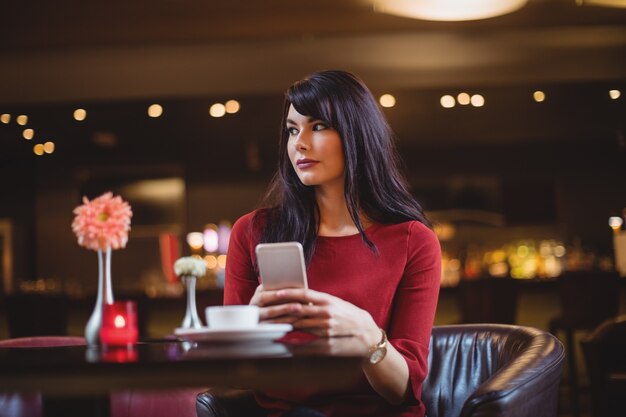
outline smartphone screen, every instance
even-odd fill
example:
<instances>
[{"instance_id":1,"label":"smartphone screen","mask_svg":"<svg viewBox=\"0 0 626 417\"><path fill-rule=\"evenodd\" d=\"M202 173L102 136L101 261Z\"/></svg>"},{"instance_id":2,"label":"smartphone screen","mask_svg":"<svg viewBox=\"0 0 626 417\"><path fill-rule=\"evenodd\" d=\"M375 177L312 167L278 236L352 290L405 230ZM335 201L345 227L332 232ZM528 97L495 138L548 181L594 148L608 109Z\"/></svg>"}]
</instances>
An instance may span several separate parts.
<instances>
[{"instance_id":1,"label":"smartphone screen","mask_svg":"<svg viewBox=\"0 0 626 417\"><path fill-rule=\"evenodd\" d=\"M306 266L304 260L302 245L298 242L283 242L279 243L268 243L258 244L256 247L257 260L261 279L264 289L275 290L285 288L307 288Z\"/></svg>"}]
</instances>

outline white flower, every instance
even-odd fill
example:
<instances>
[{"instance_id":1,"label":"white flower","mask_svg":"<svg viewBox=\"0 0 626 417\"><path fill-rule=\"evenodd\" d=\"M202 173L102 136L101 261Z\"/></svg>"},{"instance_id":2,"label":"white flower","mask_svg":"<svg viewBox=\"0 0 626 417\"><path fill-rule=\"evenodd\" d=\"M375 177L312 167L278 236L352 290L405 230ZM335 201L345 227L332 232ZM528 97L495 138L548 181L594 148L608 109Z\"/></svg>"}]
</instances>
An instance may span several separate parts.
<instances>
[{"instance_id":1,"label":"white flower","mask_svg":"<svg viewBox=\"0 0 626 417\"><path fill-rule=\"evenodd\" d=\"M174 270L177 276L181 277L184 276L190 276L201 277L205 275L206 271L206 264L203 259L189 256L190 257L182 257L177 260L174 264Z\"/></svg>"}]
</instances>

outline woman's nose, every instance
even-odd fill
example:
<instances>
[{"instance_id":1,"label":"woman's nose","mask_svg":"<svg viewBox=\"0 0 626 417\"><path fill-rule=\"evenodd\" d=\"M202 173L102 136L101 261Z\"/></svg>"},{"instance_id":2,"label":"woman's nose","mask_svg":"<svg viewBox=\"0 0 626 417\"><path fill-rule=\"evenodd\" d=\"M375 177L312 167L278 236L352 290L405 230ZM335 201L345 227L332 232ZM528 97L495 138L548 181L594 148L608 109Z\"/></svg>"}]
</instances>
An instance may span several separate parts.
<instances>
[{"instance_id":1,"label":"woman's nose","mask_svg":"<svg viewBox=\"0 0 626 417\"><path fill-rule=\"evenodd\" d=\"M310 148L310 139L307 133L305 132L300 132L300 133L297 137L295 145L298 150L305 150Z\"/></svg>"}]
</instances>

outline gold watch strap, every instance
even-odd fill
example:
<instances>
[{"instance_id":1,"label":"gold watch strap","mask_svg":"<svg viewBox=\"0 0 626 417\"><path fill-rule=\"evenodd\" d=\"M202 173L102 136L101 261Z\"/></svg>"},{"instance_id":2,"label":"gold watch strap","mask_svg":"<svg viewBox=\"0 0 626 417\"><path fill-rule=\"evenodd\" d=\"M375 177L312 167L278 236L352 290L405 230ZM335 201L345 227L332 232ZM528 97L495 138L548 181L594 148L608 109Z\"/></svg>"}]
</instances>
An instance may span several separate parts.
<instances>
[{"instance_id":1,"label":"gold watch strap","mask_svg":"<svg viewBox=\"0 0 626 417\"><path fill-rule=\"evenodd\" d=\"M377 344L372 347L372 350L381 348L386 346L388 340L387 335L384 329L380 328L381 334L381 340Z\"/></svg>"}]
</instances>

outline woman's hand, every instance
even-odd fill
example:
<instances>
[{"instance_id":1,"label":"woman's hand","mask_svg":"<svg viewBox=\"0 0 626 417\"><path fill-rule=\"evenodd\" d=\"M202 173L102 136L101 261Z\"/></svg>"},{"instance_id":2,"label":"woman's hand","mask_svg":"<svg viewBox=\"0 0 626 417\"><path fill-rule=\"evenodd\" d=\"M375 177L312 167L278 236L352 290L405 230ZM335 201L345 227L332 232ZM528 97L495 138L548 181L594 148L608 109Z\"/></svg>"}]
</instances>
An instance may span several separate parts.
<instances>
[{"instance_id":1,"label":"woman's hand","mask_svg":"<svg viewBox=\"0 0 626 417\"><path fill-rule=\"evenodd\" d=\"M285 322L293 324L294 328L310 331L320 336L346 336L351 335L361 337L370 346L380 341L380 330L368 312L350 303L329 294L308 289L284 289L276 291L265 291L258 287L250 303L261 306L261 320L273 322Z\"/></svg>"},{"instance_id":2,"label":"woman's hand","mask_svg":"<svg viewBox=\"0 0 626 417\"><path fill-rule=\"evenodd\" d=\"M299 318L298 314L301 309L301 305L298 303L286 303L278 301L278 304L274 305L269 301L273 299L277 300L276 291L271 290L265 291L261 283L256 289L250 301L249 305L256 305L260 307L260 322L281 323L293 323Z\"/></svg>"},{"instance_id":3,"label":"woman's hand","mask_svg":"<svg viewBox=\"0 0 626 417\"><path fill-rule=\"evenodd\" d=\"M278 323L290 323L297 329L306 330L323 337L336 336L354 336L360 338L368 346L373 346L381 341L381 332L378 326L368 312L350 303L329 294L308 289L284 289L276 291L265 291L260 284L249 303L260 306L260 317L262 321ZM364 362L363 368L366 377L375 391L392 404L400 404L408 397L410 388L408 365L403 356L394 348L392 344L387 344L387 356L380 363L373 365Z\"/></svg>"}]
</instances>

